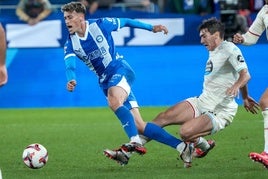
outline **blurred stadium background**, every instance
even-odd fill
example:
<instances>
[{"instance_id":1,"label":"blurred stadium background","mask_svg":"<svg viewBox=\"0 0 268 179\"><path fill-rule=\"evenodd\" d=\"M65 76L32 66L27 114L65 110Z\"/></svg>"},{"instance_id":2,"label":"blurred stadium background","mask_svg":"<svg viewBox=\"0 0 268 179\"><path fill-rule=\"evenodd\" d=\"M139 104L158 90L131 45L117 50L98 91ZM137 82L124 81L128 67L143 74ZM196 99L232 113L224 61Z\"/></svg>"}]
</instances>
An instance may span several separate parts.
<instances>
[{"instance_id":1,"label":"blurred stadium background","mask_svg":"<svg viewBox=\"0 0 268 179\"><path fill-rule=\"evenodd\" d=\"M101 93L96 82L96 78L83 64L78 62L78 85L75 93L70 93L65 90L65 86L66 82L63 57L63 45L68 32L65 27L63 21L62 14L59 9L62 4L69 1L64 0L60 1L52 0L54 11L47 19L34 26L29 26L18 19L15 13L15 8L18 1L12 0L2 0L0 3L0 21L3 25L6 31L8 47L7 54L7 63L9 76L9 80L7 85L0 89L0 108L57 107L97 107L106 106L106 100ZM171 105L189 96L197 95L201 92L204 68L208 54L206 49L199 44L199 39L197 28L200 22L204 19L211 17L216 17L220 18L220 11L216 10L215 13L203 16L190 14L186 15L170 13L163 13L159 12L151 13L132 11L123 9L122 6L111 6L105 9L100 9L89 18L108 17L126 17L140 19L155 24L160 23L166 25L170 32L167 36L126 28L114 33L115 38L115 42L118 48L118 52L131 64L136 72L137 78L133 88L141 106L160 106ZM249 84L249 89L252 96L258 100L263 91L268 85L267 77L268 55L267 51L268 44L264 33L257 45L249 47L243 46L239 46L243 53L251 71L252 78ZM254 20L256 13L250 14ZM241 98L237 100L241 104Z\"/></svg>"}]
</instances>

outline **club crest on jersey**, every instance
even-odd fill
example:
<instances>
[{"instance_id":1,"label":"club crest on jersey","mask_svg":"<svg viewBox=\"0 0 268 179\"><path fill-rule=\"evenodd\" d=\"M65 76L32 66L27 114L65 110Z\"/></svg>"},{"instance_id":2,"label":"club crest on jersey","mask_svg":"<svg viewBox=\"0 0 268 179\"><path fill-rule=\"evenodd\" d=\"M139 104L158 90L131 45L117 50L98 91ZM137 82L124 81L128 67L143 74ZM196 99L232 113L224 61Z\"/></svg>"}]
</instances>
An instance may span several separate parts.
<instances>
[{"instance_id":1,"label":"club crest on jersey","mask_svg":"<svg viewBox=\"0 0 268 179\"><path fill-rule=\"evenodd\" d=\"M206 64L205 75L207 75L211 73L213 69L213 64L211 60L209 60Z\"/></svg>"},{"instance_id":2,"label":"club crest on jersey","mask_svg":"<svg viewBox=\"0 0 268 179\"><path fill-rule=\"evenodd\" d=\"M238 62L242 62L241 63L245 62L243 56L239 55L237 57Z\"/></svg>"},{"instance_id":3,"label":"club crest on jersey","mask_svg":"<svg viewBox=\"0 0 268 179\"><path fill-rule=\"evenodd\" d=\"M101 43L103 40L104 39L102 35L98 35L96 38L96 41L99 43Z\"/></svg>"}]
</instances>

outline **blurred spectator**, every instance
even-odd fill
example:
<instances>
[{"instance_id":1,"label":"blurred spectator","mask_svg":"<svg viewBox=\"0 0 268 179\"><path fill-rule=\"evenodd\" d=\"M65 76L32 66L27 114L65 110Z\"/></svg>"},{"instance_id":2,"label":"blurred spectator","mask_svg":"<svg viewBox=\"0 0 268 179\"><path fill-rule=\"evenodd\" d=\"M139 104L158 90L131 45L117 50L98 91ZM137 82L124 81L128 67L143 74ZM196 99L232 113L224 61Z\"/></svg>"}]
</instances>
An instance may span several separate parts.
<instances>
[{"instance_id":1,"label":"blurred spectator","mask_svg":"<svg viewBox=\"0 0 268 179\"><path fill-rule=\"evenodd\" d=\"M250 20L250 13L248 0L220 0L220 12L221 20L225 25L225 39L231 41L234 34L237 33L243 33L247 32L249 26Z\"/></svg>"},{"instance_id":2,"label":"blurred spectator","mask_svg":"<svg viewBox=\"0 0 268 179\"><path fill-rule=\"evenodd\" d=\"M250 5L249 4L250 8L250 11L253 12L258 12L265 4L265 0L248 0Z\"/></svg>"},{"instance_id":3,"label":"blurred spectator","mask_svg":"<svg viewBox=\"0 0 268 179\"><path fill-rule=\"evenodd\" d=\"M250 7L250 2L247 0L238 0L238 14L243 17L241 17L243 22L242 21L242 25L244 29L243 30L242 29L243 33L247 32L248 29L252 22L252 20L250 16L251 12ZM258 0L261 1L263 0Z\"/></svg>"},{"instance_id":4,"label":"blurred spectator","mask_svg":"<svg viewBox=\"0 0 268 179\"><path fill-rule=\"evenodd\" d=\"M6 40L4 28L2 26L0 22L0 87L6 84L8 79L8 77L6 65Z\"/></svg>"},{"instance_id":5,"label":"blurred spectator","mask_svg":"<svg viewBox=\"0 0 268 179\"><path fill-rule=\"evenodd\" d=\"M201 16L215 13L215 4L214 0L199 0L198 14L201 15Z\"/></svg>"},{"instance_id":6,"label":"blurred spectator","mask_svg":"<svg viewBox=\"0 0 268 179\"><path fill-rule=\"evenodd\" d=\"M86 6L87 10L88 13L90 14L94 14L97 10L99 6L99 4L98 0L77 0Z\"/></svg>"},{"instance_id":7,"label":"blurred spectator","mask_svg":"<svg viewBox=\"0 0 268 179\"><path fill-rule=\"evenodd\" d=\"M49 0L20 0L19 4L18 4L16 9L16 13L20 20L27 22L30 25L34 25L44 19L51 13L52 9L51 2L50 4Z\"/></svg>"},{"instance_id":8,"label":"blurred spectator","mask_svg":"<svg viewBox=\"0 0 268 179\"><path fill-rule=\"evenodd\" d=\"M198 0L170 0L169 6L171 11L172 12L182 14L197 14L198 12L198 4L199 4Z\"/></svg>"},{"instance_id":9,"label":"blurred spectator","mask_svg":"<svg viewBox=\"0 0 268 179\"><path fill-rule=\"evenodd\" d=\"M155 9L157 9L157 5L150 0L123 0L123 2L128 4L129 9L142 11L147 12L154 12L158 11Z\"/></svg>"},{"instance_id":10,"label":"blurred spectator","mask_svg":"<svg viewBox=\"0 0 268 179\"><path fill-rule=\"evenodd\" d=\"M154 6L158 9L155 9L159 12L164 13L165 11L165 5L168 0L152 0L150 1L156 5Z\"/></svg>"},{"instance_id":11,"label":"blurred spectator","mask_svg":"<svg viewBox=\"0 0 268 179\"><path fill-rule=\"evenodd\" d=\"M169 0L169 5L170 11L174 13L185 14L195 14L204 15L211 14L215 12L215 7L214 0Z\"/></svg>"},{"instance_id":12,"label":"blurred spectator","mask_svg":"<svg viewBox=\"0 0 268 179\"><path fill-rule=\"evenodd\" d=\"M98 0L98 8L100 9L104 9L105 10L110 8L112 4L116 3L118 1L116 0Z\"/></svg>"}]
</instances>

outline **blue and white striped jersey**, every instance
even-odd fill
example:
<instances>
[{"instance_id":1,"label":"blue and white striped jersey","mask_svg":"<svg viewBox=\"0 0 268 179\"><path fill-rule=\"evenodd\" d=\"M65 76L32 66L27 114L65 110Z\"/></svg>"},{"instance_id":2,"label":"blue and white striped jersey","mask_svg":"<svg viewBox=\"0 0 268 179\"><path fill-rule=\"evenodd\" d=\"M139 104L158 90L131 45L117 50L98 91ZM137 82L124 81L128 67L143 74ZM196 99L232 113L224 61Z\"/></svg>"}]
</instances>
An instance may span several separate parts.
<instances>
[{"instance_id":1,"label":"blue and white striped jersey","mask_svg":"<svg viewBox=\"0 0 268 179\"><path fill-rule=\"evenodd\" d=\"M122 62L121 62L115 49L114 42L111 33L125 26L149 30L153 30L153 26L136 20L124 18L100 18L102 19L88 20L86 22L86 31L84 37L79 37L76 33L70 34L68 38L64 48L65 52L65 60L68 67L69 63L75 63L69 58L77 57L83 61L89 68L91 70L99 77L100 81L104 80L103 78L108 75L113 73ZM72 80L75 76L71 70L70 75L67 75L68 80ZM71 62L67 62L68 59Z\"/></svg>"},{"instance_id":2,"label":"blue and white striped jersey","mask_svg":"<svg viewBox=\"0 0 268 179\"><path fill-rule=\"evenodd\" d=\"M105 71L111 63L116 63L116 53L114 47L114 42L110 33L119 29L119 20L115 18L102 18L104 19L90 20L86 21L86 32L84 37L80 37L76 34L70 35L65 45L65 59L71 56L76 56L82 60L90 69L98 75L96 76L101 76Z\"/></svg>"}]
</instances>

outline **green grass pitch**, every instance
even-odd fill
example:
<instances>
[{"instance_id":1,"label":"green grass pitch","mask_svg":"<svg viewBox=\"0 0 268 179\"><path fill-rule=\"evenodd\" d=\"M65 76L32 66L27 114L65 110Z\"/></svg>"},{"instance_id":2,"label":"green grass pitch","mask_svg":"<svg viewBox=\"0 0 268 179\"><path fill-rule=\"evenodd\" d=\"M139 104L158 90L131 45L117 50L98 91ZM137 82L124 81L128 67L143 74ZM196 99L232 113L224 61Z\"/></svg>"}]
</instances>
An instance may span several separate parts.
<instances>
[{"instance_id":1,"label":"green grass pitch","mask_svg":"<svg viewBox=\"0 0 268 179\"><path fill-rule=\"evenodd\" d=\"M123 167L108 158L104 157L103 152L104 148L116 148L123 143L127 142L128 140L122 129L118 120L112 112L107 108L68 108L46 109L0 109L0 168L2 172L3 179L65 179L110 178L133 178L137 179L148 178L161 179L178 178L183 179L230 178L249 179L253 178L264 179L268 179L268 171L260 164L252 162L248 157L248 153L252 151L261 152L264 144L263 139L263 122L261 114L255 115L246 112L244 108L240 107L237 115L231 125L224 130L214 135L206 137L216 140L216 146L205 158L193 160L193 166L187 169L183 167L182 161L176 159L178 155L174 149L159 143L152 141L146 145L147 149L147 155L141 156L134 154L130 159L129 164ZM25 166L22 161L22 154L24 147L32 143L41 143L47 148L49 155L48 162L46 166L40 169L30 169ZM144 120L149 121L161 111L167 107L142 107L141 110ZM177 136L178 126L170 126L166 128L172 134Z\"/></svg>"}]
</instances>

